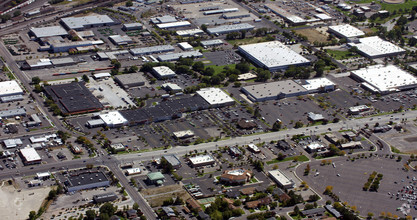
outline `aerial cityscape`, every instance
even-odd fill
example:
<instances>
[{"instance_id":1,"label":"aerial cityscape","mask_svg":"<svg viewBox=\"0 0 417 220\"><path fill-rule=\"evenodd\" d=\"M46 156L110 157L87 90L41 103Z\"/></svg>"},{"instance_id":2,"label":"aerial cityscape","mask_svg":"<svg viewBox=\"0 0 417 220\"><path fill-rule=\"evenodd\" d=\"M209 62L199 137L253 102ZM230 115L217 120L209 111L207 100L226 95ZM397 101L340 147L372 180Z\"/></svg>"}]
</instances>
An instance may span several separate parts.
<instances>
[{"instance_id":1,"label":"aerial cityscape","mask_svg":"<svg viewBox=\"0 0 417 220\"><path fill-rule=\"evenodd\" d=\"M416 0L126 0L1 0L0 5L0 219L106 220L147 219L219 220L238 219L260 220L319 219L325 220L394 219L417 219L417 4Z\"/></svg>"}]
</instances>

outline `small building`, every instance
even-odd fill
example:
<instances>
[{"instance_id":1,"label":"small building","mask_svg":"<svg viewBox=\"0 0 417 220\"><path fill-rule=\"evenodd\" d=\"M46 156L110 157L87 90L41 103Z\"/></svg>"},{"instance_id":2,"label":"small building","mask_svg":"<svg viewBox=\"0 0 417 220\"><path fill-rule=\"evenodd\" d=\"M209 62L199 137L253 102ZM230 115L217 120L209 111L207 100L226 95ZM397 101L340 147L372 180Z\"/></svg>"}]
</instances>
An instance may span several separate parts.
<instances>
[{"instance_id":1,"label":"small building","mask_svg":"<svg viewBox=\"0 0 417 220\"><path fill-rule=\"evenodd\" d=\"M177 139L185 139L191 137L195 136L194 135L194 132L191 130L183 130L185 131L181 131L173 132L173 136Z\"/></svg>"},{"instance_id":2,"label":"small building","mask_svg":"<svg viewBox=\"0 0 417 220\"><path fill-rule=\"evenodd\" d=\"M285 189L293 188L295 184L293 180L287 177L282 171L278 170L272 170L268 172L270 177L277 183L279 187L281 187Z\"/></svg>"},{"instance_id":3,"label":"small building","mask_svg":"<svg viewBox=\"0 0 417 220\"><path fill-rule=\"evenodd\" d=\"M111 74L107 72L108 73L97 73L93 75L94 79L99 80L105 78L103 79L107 79L111 77Z\"/></svg>"},{"instance_id":4,"label":"small building","mask_svg":"<svg viewBox=\"0 0 417 220\"><path fill-rule=\"evenodd\" d=\"M202 41L200 42L203 47L211 47L223 45L224 42L220 39L211 39L213 40L208 40Z\"/></svg>"},{"instance_id":5,"label":"small building","mask_svg":"<svg viewBox=\"0 0 417 220\"><path fill-rule=\"evenodd\" d=\"M240 74L238 75L238 79L236 80L241 81L249 80L257 78L257 75L252 73L243 73L245 74Z\"/></svg>"},{"instance_id":6,"label":"small building","mask_svg":"<svg viewBox=\"0 0 417 220\"><path fill-rule=\"evenodd\" d=\"M347 149L352 149L361 148L362 146L361 142L359 141L354 141L350 142L343 144L340 145L340 149L344 150Z\"/></svg>"},{"instance_id":7,"label":"small building","mask_svg":"<svg viewBox=\"0 0 417 220\"><path fill-rule=\"evenodd\" d=\"M35 27L30 28L29 34L33 36L38 39L40 38L58 36L64 36L68 35L67 31L63 28L60 26L47 26L49 27L33 28Z\"/></svg>"},{"instance_id":8,"label":"small building","mask_svg":"<svg viewBox=\"0 0 417 220\"><path fill-rule=\"evenodd\" d=\"M18 108L16 109L6 110L0 111L0 118L4 119L5 118L13 118L19 116L19 117L24 116L26 116L26 110L23 108Z\"/></svg>"},{"instance_id":9,"label":"small building","mask_svg":"<svg viewBox=\"0 0 417 220\"><path fill-rule=\"evenodd\" d=\"M176 31L176 34L180 36L186 37L191 36L201 35L205 32L200 29L196 28L196 29L180 30Z\"/></svg>"},{"instance_id":10,"label":"small building","mask_svg":"<svg viewBox=\"0 0 417 220\"><path fill-rule=\"evenodd\" d=\"M182 90L182 88L176 84L172 83L164 83L166 84L162 84L161 87L168 91L177 92L181 92Z\"/></svg>"},{"instance_id":11,"label":"small building","mask_svg":"<svg viewBox=\"0 0 417 220\"><path fill-rule=\"evenodd\" d=\"M226 34L234 32L247 31L253 30L254 28L254 26L247 23L239 23L241 24L223 25L222 25L210 28L207 28L207 33L210 34L215 34L219 35L222 34Z\"/></svg>"},{"instance_id":12,"label":"small building","mask_svg":"<svg viewBox=\"0 0 417 220\"><path fill-rule=\"evenodd\" d=\"M243 155L243 153L239 148L232 146L233 147L229 147L229 152L231 155L236 157L239 156Z\"/></svg>"},{"instance_id":13,"label":"small building","mask_svg":"<svg viewBox=\"0 0 417 220\"><path fill-rule=\"evenodd\" d=\"M209 87L211 88L204 88L197 91L197 94L207 101L208 104L212 107L220 107L232 105L235 103L234 99L229 96L226 92L219 88Z\"/></svg>"},{"instance_id":14,"label":"small building","mask_svg":"<svg viewBox=\"0 0 417 220\"><path fill-rule=\"evenodd\" d=\"M251 119L252 120L245 119L244 118L240 119L237 123L238 127L242 129L248 129L246 130L252 129L258 127L255 121Z\"/></svg>"},{"instance_id":15,"label":"small building","mask_svg":"<svg viewBox=\"0 0 417 220\"><path fill-rule=\"evenodd\" d=\"M93 196L93 201L98 204L101 203L110 202L116 200L118 198L116 194L112 192L113 193L108 193L96 195Z\"/></svg>"},{"instance_id":16,"label":"small building","mask_svg":"<svg viewBox=\"0 0 417 220\"><path fill-rule=\"evenodd\" d=\"M131 168L126 170L126 175L129 176L139 174L141 173L141 169L139 168Z\"/></svg>"},{"instance_id":17,"label":"small building","mask_svg":"<svg viewBox=\"0 0 417 220\"><path fill-rule=\"evenodd\" d=\"M176 215L174 210L170 207L162 207L162 209L167 216L170 217L175 217Z\"/></svg>"},{"instance_id":18,"label":"small building","mask_svg":"<svg viewBox=\"0 0 417 220\"><path fill-rule=\"evenodd\" d=\"M148 55L156 53L170 52L175 50L175 48L171 45L156 45L158 46L145 47L141 48L137 48L129 49L129 52L134 56L139 56Z\"/></svg>"},{"instance_id":19,"label":"small building","mask_svg":"<svg viewBox=\"0 0 417 220\"><path fill-rule=\"evenodd\" d=\"M110 185L110 181L109 180L103 172L99 171L95 172L89 172L73 174L66 178L64 182L66 188L69 193L81 190L96 188L101 187L105 187Z\"/></svg>"},{"instance_id":20,"label":"small building","mask_svg":"<svg viewBox=\"0 0 417 220\"><path fill-rule=\"evenodd\" d=\"M309 112L308 115L308 119L313 122L321 121L325 119L323 115L321 114L317 114L313 112Z\"/></svg>"},{"instance_id":21,"label":"small building","mask_svg":"<svg viewBox=\"0 0 417 220\"><path fill-rule=\"evenodd\" d=\"M240 193L243 195L251 196L252 195L256 192L256 188L254 187L248 187L240 189Z\"/></svg>"},{"instance_id":22,"label":"small building","mask_svg":"<svg viewBox=\"0 0 417 220\"><path fill-rule=\"evenodd\" d=\"M127 150L126 149L126 147L121 143L114 143L116 144L111 144L111 148L115 150L114 151L118 152L123 151Z\"/></svg>"},{"instance_id":23,"label":"small building","mask_svg":"<svg viewBox=\"0 0 417 220\"><path fill-rule=\"evenodd\" d=\"M335 137L337 136L331 133L327 134L324 135L326 136L324 136L326 140L328 140L331 144L338 145L339 141L339 138Z\"/></svg>"},{"instance_id":24,"label":"small building","mask_svg":"<svg viewBox=\"0 0 417 220\"><path fill-rule=\"evenodd\" d=\"M116 22L111 19L108 15L90 15L92 16L74 17L69 17L61 18L60 22L61 22L66 29L70 30L72 29L77 31L82 30L86 28L96 27L105 26L110 26L116 24Z\"/></svg>"},{"instance_id":25,"label":"small building","mask_svg":"<svg viewBox=\"0 0 417 220\"><path fill-rule=\"evenodd\" d=\"M147 176L147 180L149 184L160 185L162 185L165 179L164 175L160 172L151 172L153 173L148 173Z\"/></svg>"},{"instance_id":26,"label":"small building","mask_svg":"<svg viewBox=\"0 0 417 220\"><path fill-rule=\"evenodd\" d=\"M160 24L156 24L157 27L161 29L167 29L183 27L191 26L191 23L187 21L178 21L176 22L164 23Z\"/></svg>"},{"instance_id":27,"label":"small building","mask_svg":"<svg viewBox=\"0 0 417 220\"><path fill-rule=\"evenodd\" d=\"M152 72L155 77L159 79L164 79L176 77L176 73L168 67L166 66L160 66L156 67L153 67Z\"/></svg>"},{"instance_id":28,"label":"small building","mask_svg":"<svg viewBox=\"0 0 417 220\"><path fill-rule=\"evenodd\" d=\"M128 122L123 116L120 112L116 111L112 112L111 112L99 115L100 119L104 121L105 125L111 128L116 127L120 127L128 124Z\"/></svg>"},{"instance_id":29,"label":"small building","mask_svg":"<svg viewBox=\"0 0 417 220\"><path fill-rule=\"evenodd\" d=\"M360 37L365 35L365 33L357 28L349 24L342 24L344 25L330 26L329 26L328 30L329 32L334 34L339 37L346 38L351 38Z\"/></svg>"},{"instance_id":30,"label":"small building","mask_svg":"<svg viewBox=\"0 0 417 220\"><path fill-rule=\"evenodd\" d=\"M0 82L0 97L10 96L17 95L23 95L24 93L22 89L17 82L18 81L12 80L10 81L6 81Z\"/></svg>"},{"instance_id":31,"label":"small building","mask_svg":"<svg viewBox=\"0 0 417 220\"><path fill-rule=\"evenodd\" d=\"M129 24L124 24L122 30L126 31L141 30L142 30L143 26L141 23L127 23Z\"/></svg>"},{"instance_id":32,"label":"small building","mask_svg":"<svg viewBox=\"0 0 417 220\"><path fill-rule=\"evenodd\" d=\"M349 48L350 47L356 47L359 51L359 53L368 58L373 59L391 56L396 56L404 54L406 51L400 47L390 42L383 40L377 36L371 36L373 37L359 38L358 41L360 41L356 43L354 42L348 43Z\"/></svg>"},{"instance_id":33,"label":"small building","mask_svg":"<svg viewBox=\"0 0 417 220\"><path fill-rule=\"evenodd\" d=\"M193 47L187 42L182 42L177 44L181 49L185 51L192 50L193 50Z\"/></svg>"},{"instance_id":34,"label":"small building","mask_svg":"<svg viewBox=\"0 0 417 220\"><path fill-rule=\"evenodd\" d=\"M23 143L22 143L21 139L17 138L13 139L7 139L3 141L4 147L7 149L18 147L22 146Z\"/></svg>"},{"instance_id":35,"label":"small building","mask_svg":"<svg viewBox=\"0 0 417 220\"><path fill-rule=\"evenodd\" d=\"M198 51L190 50L191 51L187 51L175 53L169 53L158 56L157 60L158 59L161 62L167 62L176 61L180 59L181 58L198 58L203 57L203 54Z\"/></svg>"},{"instance_id":36,"label":"small building","mask_svg":"<svg viewBox=\"0 0 417 220\"><path fill-rule=\"evenodd\" d=\"M125 35L124 36L120 35L111 35L113 36L109 36L110 41L114 44L117 45L117 46L130 44L134 42L129 36Z\"/></svg>"},{"instance_id":37,"label":"small building","mask_svg":"<svg viewBox=\"0 0 417 220\"><path fill-rule=\"evenodd\" d=\"M226 184L231 185L241 185L246 183L249 182L253 175L251 171L244 169L235 169L231 170L226 170L220 177L220 181Z\"/></svg>"},{"instance_id":38,"label":"small building","mask_svg":"<svg viewBox=\"0 0 417 220\"><path fill-rule=\"evenodd\" d=\"M50 172L44 172L40 173L37 173L36 176L38 180L45 180L50 178L51 174Z\"/></svg>"},{"instance_id":39,"label":"small building","mask_svg":"<svg viewBox=\"0 0 417 220\"><path fill-rule=\"evenodd\" d=\"M289 143L287 141L283 140L279 140L277 143L276 147L277 145L277 149L278 148L284 151L291 149L291 147Z\"/></svg>"},{"instance_id":40,"label":"small building","mask_svg":"<svg viewBox=\"0 0 417 220\"><path fill-rule=\"evenodd\" d=\"M311 217L318 216L322 216L326 210L324 209L326 208L320 207L322 208L317 208L305 210L302 210L301 213L303 216Z\"/></svg>"},{"instance_id":41,"label":"small building","mask_svg":"<svg viewBox=\"0 0 417 220\"><path fill-rule=\"evenodd\" d=\"M357 106L354 106L349 108L349 114L354 115L356 115L362 112L364 112L370 110L370 109L371 108L366 105L361 105Z\"/></svg>"},{"instance_id":42,"label":"small building","mask_svg":"<svg viewBox=\"0 0 417 220\"><path fill-rule=\"evenodd\" d=\"M254 153L260 153L261 152L259 148L254 144L249 144L248 147L249 150Z\"/></svg>"},{"instance_id":43,"label":"small building","mask_svg":"<svg viewBox=\"0 0 417 220\"><path fill-rule=\"evenodd\" d=\"M105 126L105 122L101 119L93 119L95 120L90 120L86 122L86 126L90 128L103 127Z\"/></svg>"},{"instance_id":44,"label":"small building","mask_svg":"<svg viewBox=\"0 0 417 220\"><path fill-rule=\"evenodd\" d=\"M246 208L251 209L260 208L258 207L269 205L272 201L272 199L268 196L254 201L246 202L245 205Z\"/></svg>"},{"instance_id":45,"label":"small building","mask_svg":"<svg viewBox=\"0 0 417 220\"><path fill-rule=\"evenodd\" d=\"M173 167L171 168L178 169L181 167L181 162L176 155L164 155L163 158Z\"/></svg>"},{"instance_id":46,"label":"small building","mask_svg":"<svg viewBox=\"0 0 417 220\"><path fill-rule=\"evenodd\" d=\"M72 145L71 147L71 151L75 154L81 154L83 151L81 147L80 149L80 147L76 145Z\"/></svg>"},{"instance_id":47,"label":"small building","mask_svg":"<svg viewBox=\"0 0 417 220\"><path fill-rule=\"evenodd\" d=\"M41 186L42 185L42 181L40 180L30 180L28 186L29 184L29 187Z\"/></svg>"},{"instance_id":48,"label":"small building","mask_svg":"<svg viewBox=\"0 0 417 220\"><path fill-rule=\"evenodd\" d=\"M310 153L325 151L326 151L326 147L319 143L313 142L315 143L312 143L306 146L306 151L308 151Z\"/></svg>"},{"instance_id":49,"label":"small building","mask_svg":"<svg viewBox=\"0 0 417 220\"><path fill-rule=\"evenodd\" d=\"M124 74L115 76L115 82L117 82L122 88L127 89L141 86L145 85L146 80L142 73L132 73L130 74Z\"/></svg>"},{"instance_id":50,"label":"small building","mask_svg":"<svg viewBox=\"0 0 417 220\"><path fill-rule=\"evenodd\" d=\"M332 214L335 218L339 219L343 216L331 205L327 205L326 204L325 209Z\"/></svg>"},{"instance_id":51,"label":"small building","mask_svg":"<svg viewBox=\"0 0 417 220\"><path fill-rule=\"evenodd\" d=\"M31 147L27 148L20 149L20 154L22 158L22 160L25 165L29 165L41 163L41 158L34 148L29 148Z\"/></svg>"},{"instance_id":52,"label":"small building","mask_svg":"<svg viewBox=\"0 0 417 220\"><path fill-rule=\"evenodd\" d=\"M212 156L207 154L208 155L201 155L193 157L188 158L193 168L194 167L198 167L202 166L211 165L215 164L215 160Z\"/></svg>"}]
</instances>

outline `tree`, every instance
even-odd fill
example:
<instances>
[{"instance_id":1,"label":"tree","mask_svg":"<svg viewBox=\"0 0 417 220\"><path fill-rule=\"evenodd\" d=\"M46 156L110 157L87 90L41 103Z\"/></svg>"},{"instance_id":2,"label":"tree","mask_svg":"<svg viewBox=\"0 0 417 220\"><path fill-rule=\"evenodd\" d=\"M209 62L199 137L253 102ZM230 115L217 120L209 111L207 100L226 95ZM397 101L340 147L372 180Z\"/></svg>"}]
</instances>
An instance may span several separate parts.
<instances>
[{"instance_id":1,"label":"tree","mask_svg":"<svg viewBox=\"0 0 417 220\"><path fill-rule=\"evenodd\" d=\"M100 215L103 214L108 214L106 215L111 216L117 211L117 207L114 206L110 203L108 202L104 204L99 208Z\"/></svg>"},{"instance_id":2,"label":"tree","mask_svg":"<svg viewBox=\"0 0 417 220\"><path fill-rule=\"evenodd\" d=\"M333 187L334 186L329 186L331 185L327 186L326 187L324 193L324 194L328 194L332 193Z\"/></svg>"},{"instance_id":3,"label":"tree","mask_svg":"<svg viewBox=\"0 0 417 220\"><path fill-rule=\"evenodd\" d=\"M197 72L202 72L204 69L204 63L201 61L197 61L199 62L195 62L192 67L193 70Z\"/></svg>"},{"instance_id":4,"label":"tree","mask_svg":"<svg viewBox=\"0 0 417 220\"><path fill-rule=\"evenodd\" d=\"M201 27L201 28L205 33L207 30L207 25L206 24L202 24Z\"/></svg>"},{"instance_id":5,"label":"tree","mask_svg":"<svg viewBox=\"0 0 417 220\"><path fill-rule=\"evenodd\" d=\"M13 17L17 17L21 15L21 11L19 10L18 10L13 13Z\"/></svg>"},{"instance_id":6,"label":"tree","mask_svg":"<svg viewBox=\"0 0 417 220\"><path fill-rule=\"evenodd\" d=\"M84 74L82 77L82 80L87 83L89 82L89 80L88 76Z\"/></svg>"},{"instance_id":7,"label":"tree","mask_svg":"<svg viewBox=\"0 0 417 220\"><path fill-rule=\"evenodd\" d=\"M272 129L274 131L279 131L280 130L282 126L282 122L277 121L273 124Z\"/></svg>"},{"instance_id":8,"label":"tree","mask_svg":"<svg viewBox=\"0 0 417 220\"><path fill-rule=\"evenodd\" d=\"M304 126L304 125L301 121L297 121L295 124L294 128L300 128Z\"/></svg>"},{"instance_id":9,"label":"tree","mask_svg":"<svg viewBox=\"0 0 417 220\"><path fill-rule=\"evenodd\" d=\"M34 211L30 211L29 216L29 220L34 220L38 217L36 217L36 212Z\"/></svg>"},{"instance_id":10,"label":"tree","mask_svg":"<svg viewBox=\"0 0 417 220\"><path fill-rule=\"evenodd\" d=\"M236 63L235 69L239 70L241 74L242 73L246 73L249 72L250 68L250 64L246 62L242 62L237 64Z\"/></svg>"},{"instance_id":11,"label":"tree","mask_svg":"<svg viewBox=\"0 0 417 220\"><path fill-rule=\"evenodd\" d=\"M134 66L130 66L128 72L131 73L136 73L139 69L137 66L133 65Z\"/></svg>"},{"instance_id":12,"label":"tree","mask_svg":"<svg viewBox=\"0 0 417 220\"><path fill-rule=\"evenodd\" d=\"M308 163L304 171L304 175L308 175L310 171L310 166Z\"/></svg>"},{"instance_id":13,"label":"tree","mask_svg":"<svg viewBox=\"0 0 417 220\"><path fill-rule=\"evenodd\" d=\"M293 210L294 214L295 215L299 215L300 214L300 210L298 206L295 206Z\"/></svg>"},{"instance_id":14,"label":"tree","mask_svg":"<svg viewBox=\"0 0 417 220\"><path fill-rule=\"evenodd\" d=\"M236 207L241 205L242 204L241 200L238 199L234 201L233 203L234 207L235 205Z\"/></svg>"},{"instance_id":15,"label":"tree","mask_svg":"<svg viewBox=\"0 0 417 220\"><path fill-rule=\"evenodd\" d=\"M133 2L129 0L129 2L128 0L125 4L126 7L130 7L133 6Z\"/></svg>"},{"instance_id":16,"label":"tree","mask_svg":"<svg viewBox=\"0 0 417 220\"><path fill-rule=\"evenodd\" d=\"M37 76L33 77L32 78L32 84L36 85L40 83L41 81L41 79Z\"/></svg>"},{"instance_id":17,"label":"tree","mask_svg":"<svg viewBox=\"0 0 417 220\"><path fill-rule=\"evenodd\" d=\"M254 114L255 117L258 118L262 117L261 113L259 112L261 111L259 107L255 109Z\"/></svg>"},{"instance_id":18,"label":"tree","mask_svg":"<svg viewBox=\"0 0 417 220\"><path fill-rule=\"evenodd\" d=\"M86 220L94 220L96 218L96 214L94 210L87 210L86 213Z\"/></svg>"}]
</instances>

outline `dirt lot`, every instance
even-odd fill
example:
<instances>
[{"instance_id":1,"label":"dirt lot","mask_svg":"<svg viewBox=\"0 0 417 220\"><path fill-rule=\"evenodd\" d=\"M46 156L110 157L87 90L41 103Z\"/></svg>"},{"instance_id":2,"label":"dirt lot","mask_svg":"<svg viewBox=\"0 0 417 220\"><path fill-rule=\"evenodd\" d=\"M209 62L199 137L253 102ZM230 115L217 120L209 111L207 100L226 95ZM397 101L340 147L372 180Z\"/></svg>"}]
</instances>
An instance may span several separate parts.
<instances>
[{"instance_id":1,"label":"dirt lot","mask_svg":"<svg viewBox=\"0 0 417 220\"><path fill-rule=\"evenodd\" d=\"M51 187L37 187L29 189L22 189L20 193L19 191L12 186L7 184L7 182L2 182L0 189L0 219L27 219L29 212L33 210L37 211L40 207L41 203L49 193Z\"/></svg>"},{"instance_id":2,"label":"dirt lot","mask_svg":"<svg viewBox=\"0 0 417 220\"><path fill-rule=\"evenodd\" d=\"M314 41L321 42L327 42L327 35L320 33L321 32L315 29L302 29L300 30L296 30L296 33L307 37L310 42L316 42Z\"/></svg>"},{"instance_id":3,"label":"dirt lot","mask_svg":"<svg viewBox=\"0 0 417 220\"><path fill-rule=\"evenodd\" d=\"M411 124L406 124L408 125L402 125L405 127L406 131L407 132L399 133L393 129L390 131L386 133L382 133L377 135L380 137L389 144L404 153L411 153L416 154L417 152L416 144L417 140L416 131L417 133L417 127Z\"/></svg>"},{"instance_id":4,"label":"dirt lot","mask_svg":"<svg viewBox=\"0 0 417 220\"><path fill-rule=\"evenodd\" d=\"M184 201L192 197L183 189L182 185L168 185L170 186L165 186L156 188L148 189L141 191L142 194L148 201L152 208L153 207L161 206L165 200L170 199L168 198L173 198L175 199L178 195Z\"/></svg>"}]
</instances>

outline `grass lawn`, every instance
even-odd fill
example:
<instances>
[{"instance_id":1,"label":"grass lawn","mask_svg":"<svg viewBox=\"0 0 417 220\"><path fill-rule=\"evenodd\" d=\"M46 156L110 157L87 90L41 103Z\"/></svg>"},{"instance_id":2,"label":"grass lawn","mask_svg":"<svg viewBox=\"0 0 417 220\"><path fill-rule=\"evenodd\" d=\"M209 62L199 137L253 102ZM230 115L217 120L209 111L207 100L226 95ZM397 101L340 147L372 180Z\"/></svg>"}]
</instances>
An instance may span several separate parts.
<instances>
[{"instance_id":1,"label":"grass lawn","mask_svg":"<svg viewBox=\"0 0 417 220\"><path fill-rule=\"evenodd\" d=\"M268 164L268 165L276 163L288 161L292 161L296 159L296 157L297 157L297 161L302 162L309 161L309 159L304 155L300 155L302 156L296 156L288 157L284 158L283 160L279 160L276 158L270 161L265 162Z\"/></svg>"},{"instance_id":2,"label":"grass lawn","mask_svg":"<svg viewBox=\"0 0 417 220\"><path fill-rule=\"evenodd\" d=\"M344 51L334 50L326 49L326 51L329 55L337 60L341 60L356 57L360 57L360 55L356 54L354 54L348 51Z\"/></svg>"},{"instance_id":3,"label":"grass lawn","mask_svg":"<svg viewBox=\"0 0 417 220\"><path fill-rule=\"evenodd\" d=\"M227 65L220 66L214 65L209 65L205 67L212 67L215 71L215 73L213 74L217 74L222 72L224 68L224 67L228 66L230 68L235 68L236 64L231 64Z\"/></svg>"}]
</instances>

